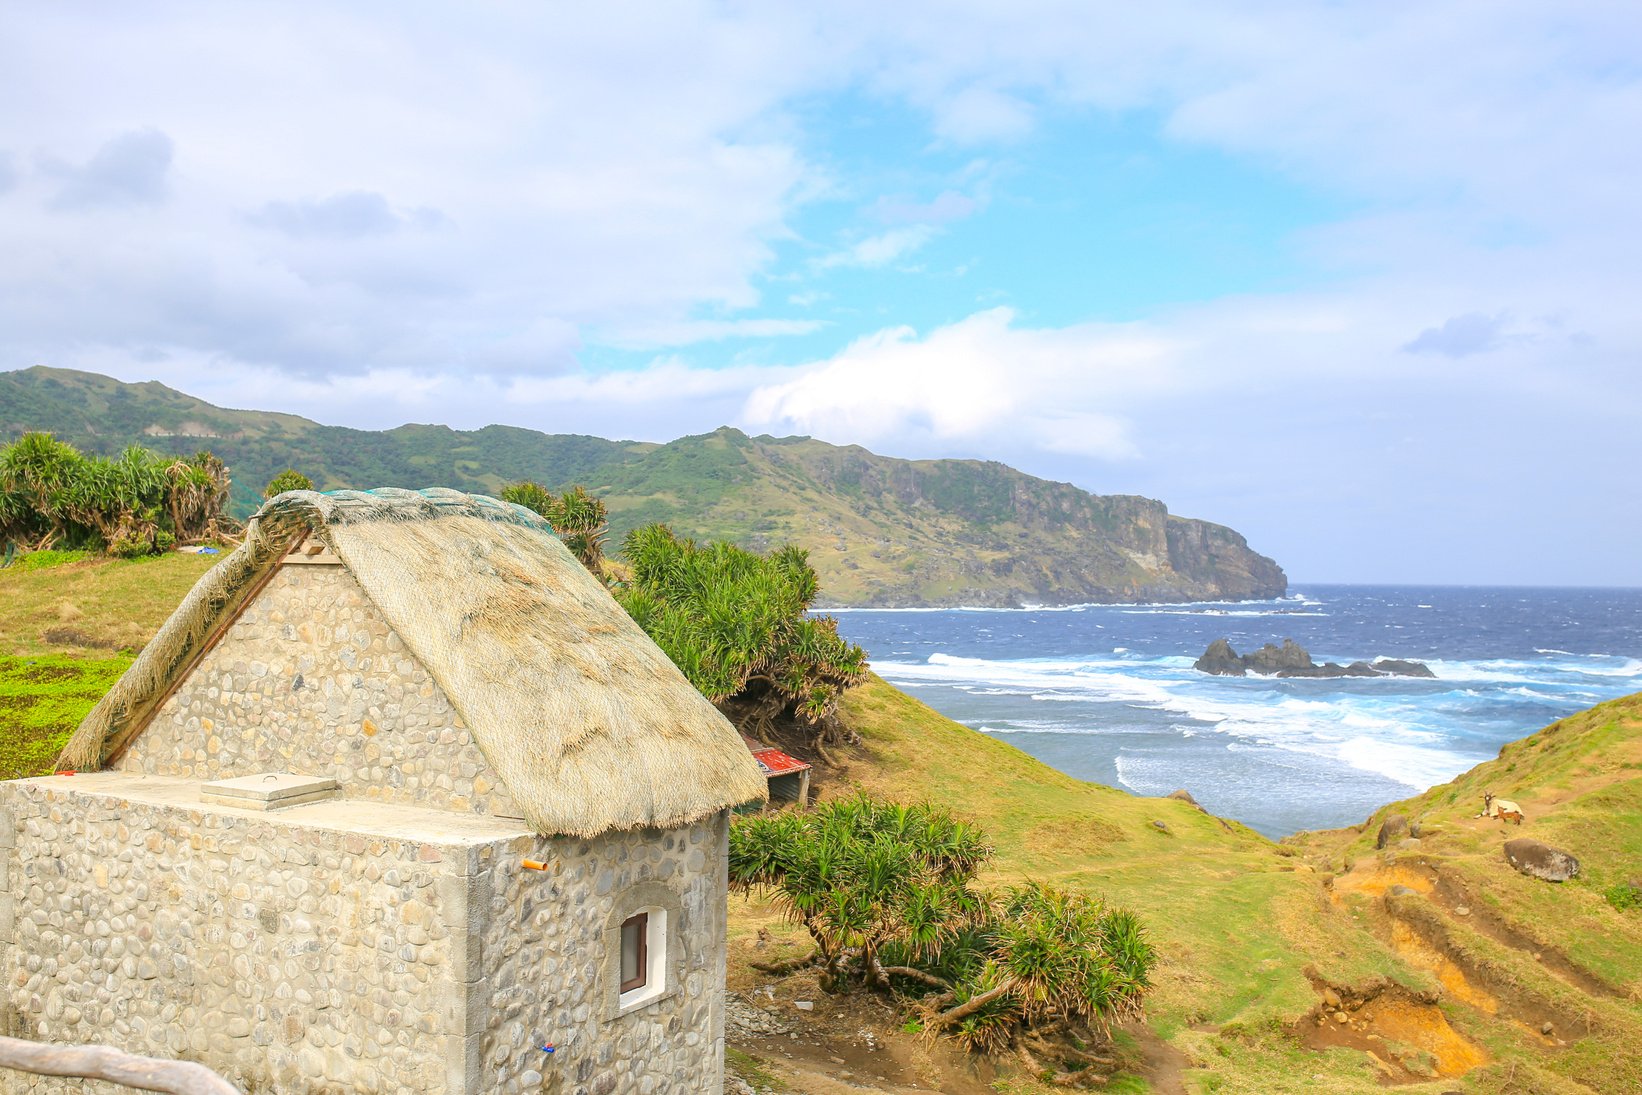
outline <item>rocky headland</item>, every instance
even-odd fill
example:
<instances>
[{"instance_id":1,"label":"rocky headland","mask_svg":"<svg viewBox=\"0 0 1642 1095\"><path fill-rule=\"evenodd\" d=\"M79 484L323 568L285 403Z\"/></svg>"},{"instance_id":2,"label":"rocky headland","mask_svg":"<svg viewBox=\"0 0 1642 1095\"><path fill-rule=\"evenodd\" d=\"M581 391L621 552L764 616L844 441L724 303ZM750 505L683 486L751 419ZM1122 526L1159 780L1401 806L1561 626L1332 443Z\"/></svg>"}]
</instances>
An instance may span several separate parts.
<instances>
[{"instance_id":1,"label":"rocky headland","mask_svg":"<svg viewBox=\"0 0 1642 1095\"><path fill-rule=\"evenodd\" d=\"M289 415L222 408L156 383L126 384L100 374L36 367L0 373L0 443L31 430L47 430L89 454L114 456L130 443L185 457L207 446L233 469L233 515L246 518L260 503L261 486L286 467L303 471L321 489L436 484L493 496L508 484L530 478L555 491L582 484L609 507L609 550L616 552L629 530L659 521L696 540L726 540L761 552L789 543L804 549L821 582L821 607L1020 607L1103 603L1267 600L1287 593L1284 570L1232 528L1171 513L1163 501L1131 495L1097 495L1068 483L1040 479L994 461L900 459L806 437L751 436L728 427L658 445L495 426L468 432L423 423L378 432L331 426Z\"/></svg>"},{"instance_id":2,"label":"rocky headland","mask_svg":"<svg viewBox=\"0 0 1642 1095\"><path fill-rule=\"evenodd\" d=\"M1285 639L1280 647L1269 642L1250 654L1238 655L1226 637L1213 641L1193 667L1202 672L1219 675L1244 676L1251 672L1264 676L1320 678L1401 676L1407 677L1434 678L1435 674L1423 662L1381 658L1371 662L1359 660L1343 666L1332 661L1317 665L1307 650L1292 639Z\"/></svg>"}]
</instances>

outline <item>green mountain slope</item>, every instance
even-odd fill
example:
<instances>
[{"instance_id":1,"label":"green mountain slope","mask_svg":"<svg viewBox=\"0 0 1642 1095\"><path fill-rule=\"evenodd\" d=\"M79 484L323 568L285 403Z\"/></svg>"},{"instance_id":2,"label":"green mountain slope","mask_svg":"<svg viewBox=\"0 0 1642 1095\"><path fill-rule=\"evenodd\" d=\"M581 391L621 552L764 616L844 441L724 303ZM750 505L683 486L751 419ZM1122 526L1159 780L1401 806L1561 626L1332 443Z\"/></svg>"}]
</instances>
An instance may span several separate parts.
<instances>
[{"instance_id":1,"label":"green mountain slope","mask_svg":"<svg viewBox=\"0 0 1642 1095\"><path fill-rule=\"evenodd\" d=\"M1279 596L1287 589L1283 571L1230 528L1171 515L1161 502L1134 496L1102 496L1030 476L998 463L962 460L907 461L805 438L751 437L730 428L657 445L493 426L471 432L424 424L374 432L322 425L296 416L219 408L156 383L128 384L95 374L39 367L0 374L0 440L30 429L48 430L89 452L111 453L133 442L180 455L207 446L227 461L235 476L234 505L243 516L254 507L260 486L286 466L304 471L322 488L441 485L493 494L505 483L531 477L557 489L581 482L608 502L614 541L635 526L660 519L691 536L732 540L756 549L791 541L807 548L833 604L932 605L1243 599Z\"/></svg>"}]
</instances>

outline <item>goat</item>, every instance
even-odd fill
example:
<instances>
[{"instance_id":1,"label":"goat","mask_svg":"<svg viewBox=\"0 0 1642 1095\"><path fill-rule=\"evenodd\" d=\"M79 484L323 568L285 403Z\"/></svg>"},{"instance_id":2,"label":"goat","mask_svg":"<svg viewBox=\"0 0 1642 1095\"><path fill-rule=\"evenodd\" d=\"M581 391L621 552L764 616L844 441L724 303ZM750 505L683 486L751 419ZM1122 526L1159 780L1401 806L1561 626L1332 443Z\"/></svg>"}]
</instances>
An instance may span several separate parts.
<instances>
[{"instance_id":1,"label":"goat","mask_svg":"<svg viewBox=\"0 0 1642 1095\"><path fill-rule=\"evenodd\" d=\"M1491 792L1485 792L1484 811L1475 817L1482 818L1493 818L1505 822L1512 822L1519 826L1523 823L1525 815L1520 807L1514 801L1496 798Z\"/></svg>"}]
</instances>

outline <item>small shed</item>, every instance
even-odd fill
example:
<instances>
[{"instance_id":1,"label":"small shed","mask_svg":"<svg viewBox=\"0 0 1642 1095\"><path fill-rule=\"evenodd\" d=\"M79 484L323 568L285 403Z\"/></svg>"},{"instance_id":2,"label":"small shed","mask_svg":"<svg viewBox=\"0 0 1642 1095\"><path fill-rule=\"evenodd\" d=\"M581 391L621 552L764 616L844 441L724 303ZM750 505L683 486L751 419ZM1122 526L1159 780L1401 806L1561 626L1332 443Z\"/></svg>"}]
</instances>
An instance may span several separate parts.
<instances>
[{"instance_id":1,"label":"small shed","mask_svg":"<svg viewBox=\"0 0 1642 1095\"><path fill-rule=\"evenodd\" d=\"M390 490L280 494L251 519L244 544L209 572L74 735L59 764L78 773L0 784L0 1032L50 1042L111 1043L134 1053L199 1060L251 1091L670 1093L718 1091L722 1084L729 811L766 795L766 778L731 728L532 512L478 495ZM0 1071L0 1092L71 1090L63 1081Z\"/></svg>"},{"instance_id":2,"label":"small shed","mask_svg":"<svg viewBox=\"0 0 1642 1095\"><path fill-rule=\"evenodd\" d=\"M743 740L766 780L768 791L768 801L772 803L806 805L809 794L812 766L776 748L765 745L744 734Z\"/></svg>"}]
</instances>

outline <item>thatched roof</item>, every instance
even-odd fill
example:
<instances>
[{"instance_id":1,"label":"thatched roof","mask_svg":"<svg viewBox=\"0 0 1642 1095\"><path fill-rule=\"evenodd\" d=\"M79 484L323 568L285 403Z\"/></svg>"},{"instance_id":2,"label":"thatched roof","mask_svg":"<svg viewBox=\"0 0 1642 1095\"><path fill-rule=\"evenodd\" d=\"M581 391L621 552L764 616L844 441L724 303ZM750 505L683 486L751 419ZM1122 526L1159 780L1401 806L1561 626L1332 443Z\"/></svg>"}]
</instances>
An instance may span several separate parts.
<instances>
[{"instance_id":1,"label":"thatched roof","mask_svg":"<svg viewBox=\"0 0 1642 1095\"><path fill-rule=\"evenodd\" d=\"M270 500L249 522L245 542L202 578L125 674L79 726L58 763L64 768L98 770L137 733L234 614L255 595L298 536L320 541L342 561L389 623L443 689L489 762L532 824L542 832L588 836L614 829L677 827L766 795L765 781L732 725L708 702L557 539L543 518L521 507L449 489L289 492Z\"/></svg>"}]
</instances>

